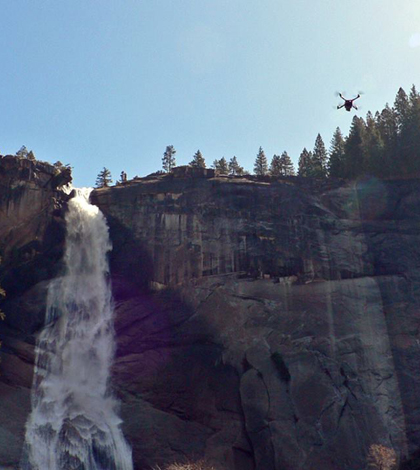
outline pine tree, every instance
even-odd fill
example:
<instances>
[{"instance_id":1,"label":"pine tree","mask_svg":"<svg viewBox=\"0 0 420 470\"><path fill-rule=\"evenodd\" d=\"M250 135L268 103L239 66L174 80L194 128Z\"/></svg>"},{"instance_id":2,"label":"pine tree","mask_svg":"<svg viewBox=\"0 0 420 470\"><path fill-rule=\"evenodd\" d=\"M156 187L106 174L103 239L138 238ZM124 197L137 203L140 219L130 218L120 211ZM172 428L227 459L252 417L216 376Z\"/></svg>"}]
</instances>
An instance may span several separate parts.
<instances>
[{"instance_id":1,"label":"pine tree","mask_svg":"<svg viewBox=\"0 0 420 470\"><path fill-rule=\"evenodd\" d=\"M194 154L193 159L188 165L194 168L206 168L205 159L204 159L200 150L196 150L198 151Z\"/></svg>"},{"instance_id":2,"label":"pine tree","mask_svg":"<svg viewBox=\"0 0 420 470\"><path fill-rule=\"evenodd\" d=\"M313 152L312 157L312 176L317 177L326 177L327 173L327 159L328 155L322 138L319 133L316 138Z\"/></svg>"},{"instance_id":3,"label":"pine tree","mask_svg":"<svg viewBox=\"0 0 420 470\"><path fill-rule=\"evenodd\" d=\"M307 177L309 177L313 175L312 157L312 152L308 151L305 147L300 155L298 165L298 176Z\"/></svg>"},{"instance_id":4,"label":"pine tree","mask_svg":"<svg viewBox=\"0 0 420 470\"><path fill-rule=\"evenodd\" d=\"M169 172L176 166L176 162L175 157L176 151L173 145L168 145L170 146L167 146L162 159L162 165L163 169L165 172Z\"/></svg>"},{"instance_id":5,"label":"pine tree","mask_svg":"<svg viewBox=\"0 0 420 470\"><path fill-rule=\"evenodd\" d=\"M345 146L344 173L343 177L353 179L364 174L366 170L366 150L364 146L365 128L366 127L363 119L356 116L354 116L351 125L349 135L345 142Z\"/></svg>"},{"instance_id":6,"label":"pine tree","mask_svg":"<svg viewBox=\"0 0 420 470\"><path fill-rule=\"evenodd\" d=\"M219 160L214 160L213 164L213 168L221 175L228 175L229 171L229 168L226 160L225 157L223 157Z\"/></svg>"},{"instance_id":7,"label":"pine tree","mask_svg":"<svg viewBox=\"0 0 420 470\"><path fill-rule=\"evenodd\" d=\"M235 156L231 158L228 164L228 168L229 174L230 175L236 176L234 175L242 176L244 173L244 168L240 166L237 160L236 156Z\"/></svg>"},{"instance_id":8,"label":"pine tree","mask_svg":"<svg viewBox=\"0 0 420 470\"><path fill-rule=\"evenodd\" d=\"M107 187L112 183L111 174L110 170L104 167L100 172L97 177L96 182L96 187L99 188Z\"/></svg>"},{"instance_id":9,"label":"pine tree","mask_svg":"<svg viewBox=\"0 0 420 470\"><path fill-rule=\"evenodd\" d=\"M260 145L259 151L256 158L254 166L254 173L258 176L262 176L267 175L268 171L268 165L266 157L264 152L261 146Z\"/></svg>"},{"instance_id":10,"label":"pine tree","mask_svg":"<svg viewBox=\"0 0 420 470\"><path fill-rule=\"evenodd\" d=\"M398 149L398 128L395 110L389 107L388 102L382 111L376 115L376 125L384 145L383 155L382 174L384 176L391 176L400 170L396 164L396 157Z\"/></svg>"},{"instance_id":11,"label":"pine tree","mask_svg":"<svg viewBox=\"0 0 420 470\"><path fill-rule=\"evenodd\" d=\"M328 171L329 176L334 177L344 177L344 167L343 169L345 155L344 148L344 139L341 131L339 127L337 127L333 135L329 152Z\"/></svg>"},{"instance_id":12,"label":"pine tree","mask_svg":"<svg viewBox=\"0 0 420 470\"><path fill-rule=\"evenodd\" d=\"M286 151L284 151L281 156L280 158L282 169L282 174L285 176L295 176L295 172L293 163L290 157Z\"/></svg>"},{"instance_id":13,"label":"pine tree","mask_svg":"<svg viewBox=\"0 0 420 470\"><path fill-rule=\"evenodd\" d=\"M394 107L398 129L399 133L401 133L406 125L408 121L409 111L409 102L408 97L404 89L400 87L395 98Z\"/></svg>"},{"instance_id":14,"label":"pine tree","mask_svg":"<svg viewBox=\"0 0 420 470\"><path fill-rule=\"evenodd\" d=\"M397 149L395 157L395 166L399 174L403 173L409 164L409 158L410 154L409 149L409 142L410 126L409 122L410 118L410 105L408 97L404 90L400 88L397 93L394 104L395 113L398 132L397 145Z\"/></svg>"},{"instance_id":15,"label":"pine tree","mask_svg":"<svg viewBox=\"0 0 420 470\"><path fill-rule=\"evenodd\" d=\"M272 158L270 165L270 169L269 171L271 176L281 176L283 173L282 169L283 170L281 158L280 156L275 154Z\"/></svg>"},{"instance_id":16,"label":"pine tree","mask_svg":"<svg viewBox=\"0 0 420 470\"><path fill-rule=\"evenodd\" d=\"M227 175L228 175L229 171L227 160L226 161L225 157L222 157L219 161L219 170L220 174Z\"/></svg>"},{"instance_id":17,"label":"pine tree","mask_svg":"<svg viewBox=\"0 0 420 470\"><path fill-rule=\"evenodd\" d=\"M366 131L364 136L365 162L365 171L376 176L382 176L386 170L383 163L384 151L384 144L375 120L371 112L369 111L366 117Z\"/></svg>"},{"instance_id":18,"label":"pine tree","mask_svg":"<svg viewBox=\"0 0 420 470\"><path fill-rule=\"evenodd\" d=\"M420 96L414 85L413 85L410 91L409 99L410 109L409 107L408 128L408 152L405 170L404 174L414 174L418 175L420 171Z\"/></svg>"},{"instance_id":19,"label":"pine tree","mask_svg":"<svg viewBox=\"0 0 420 470\"><path fill-rule=\"evenodd\" d=\"M293 164L290 157L286 151L284 151L281 156L273 155L273 157L270 166L270 175L275 176L295 176L295 172Z\"/></svg>"}]
</instances>

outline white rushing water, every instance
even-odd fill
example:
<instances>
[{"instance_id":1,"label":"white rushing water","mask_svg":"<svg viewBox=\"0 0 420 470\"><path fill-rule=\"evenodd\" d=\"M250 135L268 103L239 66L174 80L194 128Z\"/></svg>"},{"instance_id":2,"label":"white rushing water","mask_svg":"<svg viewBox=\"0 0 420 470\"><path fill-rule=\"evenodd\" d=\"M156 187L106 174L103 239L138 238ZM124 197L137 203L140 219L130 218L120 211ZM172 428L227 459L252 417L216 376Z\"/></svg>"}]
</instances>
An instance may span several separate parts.
<instances>
[{"instance_id":1,"label":"white rushing water","mask_svg":"<svg viewBox=\"0 0 420 470\"><path fill-rule=\"evenodd\" d=\"M32 411L26 425L26 437L22 468L27 470L133 470L131 450L124 438L120 427L121 421L116 412L117 403L109 391L110 368L114 357L115 348L111 291L107 278L108 270L107 253L111 248L106 221L99 209L88 202L90 189L81 189L69 203L69 210L66 216L67 229L65 259L66 270L64 276L54 280L49 288L45 327L38 339L36 350L36 361L32 391Z\"/></svg>"}]
</instances>

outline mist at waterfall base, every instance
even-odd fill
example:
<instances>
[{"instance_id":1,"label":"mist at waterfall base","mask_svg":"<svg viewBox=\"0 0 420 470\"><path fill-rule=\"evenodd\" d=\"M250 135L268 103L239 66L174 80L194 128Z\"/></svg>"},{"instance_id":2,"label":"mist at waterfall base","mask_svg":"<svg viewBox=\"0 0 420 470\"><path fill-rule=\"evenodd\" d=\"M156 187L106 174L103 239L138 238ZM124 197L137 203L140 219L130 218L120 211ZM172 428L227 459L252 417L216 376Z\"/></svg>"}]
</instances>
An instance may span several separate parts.
<instances>
[{"instance_id":1,"label":"mist at waterfall base","mask_svg":"<svg viewBox=\"0 0 420 470\"><path fill-rule=\"evenodd\" d=\"M109 387L110 371L115 351L112 298L109 284L107 280L108 268L107 253L111 248L106 221L99 209L88 202L90 189L76 190L76 196L70 200L66 220L65 274L51 282L48 295L45 327L39 336L36 349L36 360L32 392L32 411L27 421L25 442L21 470L133 470L131 451L121 432L121 420L117 414L118 403L111 393Z\"/></svg>"}]
</instances>

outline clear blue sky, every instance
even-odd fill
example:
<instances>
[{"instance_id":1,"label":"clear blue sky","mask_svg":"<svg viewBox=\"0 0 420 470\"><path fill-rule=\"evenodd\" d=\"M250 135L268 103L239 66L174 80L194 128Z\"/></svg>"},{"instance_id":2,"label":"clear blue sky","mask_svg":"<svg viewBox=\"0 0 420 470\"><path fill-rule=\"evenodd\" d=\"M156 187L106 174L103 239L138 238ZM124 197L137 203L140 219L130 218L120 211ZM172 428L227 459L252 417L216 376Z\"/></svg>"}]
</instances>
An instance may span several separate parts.
<instances>
[{"instance_id":1,"label":"clear blue sky","mask_svg":"<svg viewBox=\"0 0 420 470\"><path fill-rule=\"evenodd\" d=\"M215 158L235 156L250 172L260 145L269 158L286 150L296 164L303 147L312 149L318 131L328 148L334 129L338 126L347 134L353 113L334 109L339 100L333 95L336 90L352 95L363 89L360 115L382 109L386 102L392 103L400 85L408 91L413 83L420 87L420 0L41 0L0 0L0 110L0 154L14 153L23 145L33 150L38 159L53 162L59 160L74 167L75 186L93 186L98 173L104 166L110 169L115 180L124 169L129 177L146 175L161 168L161 159L166 145L174 144L178 164L187 164L197 149L201 150L209 166Z\"/></svg>"}]
</instances>

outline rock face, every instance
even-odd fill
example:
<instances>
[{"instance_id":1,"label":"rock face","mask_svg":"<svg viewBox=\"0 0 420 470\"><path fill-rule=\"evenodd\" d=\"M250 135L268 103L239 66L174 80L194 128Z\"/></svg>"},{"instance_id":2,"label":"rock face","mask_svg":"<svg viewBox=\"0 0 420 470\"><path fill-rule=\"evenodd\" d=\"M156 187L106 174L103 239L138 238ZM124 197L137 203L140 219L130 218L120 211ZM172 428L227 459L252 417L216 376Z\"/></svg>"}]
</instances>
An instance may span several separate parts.
<instances>
[{"instance_id":1,"label":"rock face","mask_svg":"<svg viewBox=\"0 0 420 470\"><path fill-rule=\"evenodd\" d=\"M124 396L127 433L131 437L136 461L141 469L155 462L178 460L182 454L203 457L228 469L363 469L370 446L377 443L396 450L401 457L416 450L420 441L420 350L419 345L420 181L380 181L372 179L350 183L324 183L293 179L278 181L247 179L197 178L163 176L95 192L93 198L109 220L113 242L112 268L117 298L119 354L115 368L116 384ZM180 297L174 304L174 294L139 295L146 283L157 288L168 287Z\"/></svg>"},{"instance_id":2,"label":"rock face","mask_svg":"<svg viewBox=\"0 0 420 470\"><path fill-rule=\"evenodd\" d=\"M43 324L43 312L35 311L45 296L46 282L42 282L54 277L60 268L65 230L62 208L68 197L60 188L71 181L70 169L66 168L59 170L50 164L12 156L0 157L0 254L2 258L2 286L7 290L8 296L4 309L8 315L8 324L18 330L33 332ZM23 319L19 309L28 314Z\"/></svg>"},{"instance_id":3,"label":"rock face","mask_svg":"<svg viewBox=\"0 0 420 470\"><path fill-rule=\"evenodd\" d=\"M173 175L160 175L94 191L91 198L107 216L114 248L111 257L111 272L115 298L118 348L113 377L116 394L121 398L124 433L132 446L136 470L149 470L153 465L204 458L220 470L364 469L370 446L376 443L394 449L401 459L418 451L420 437L420 180L382 181L368 179L350 183L287 179L281 180L215 177L211 172L191 175L179 170ZM17 465L29 400L32 358L31 336L38 323L30 321L41 303L50 274L21 291L19 306L12 295L2 355L1 398L13 418L3 421L0 436L0 465ZM6 272L14 272L12 262ZM14 447L6 444L14 437Z\"/></svg>"},{"instance_id":4,"label":"rock face","mask_svg":"<svg viewBox=\"0 0 420 470\"><path fill-rule=\"evenodd\" d=\"M30 410L30 394L34 357L33 349L34 339L31 334L40 328L44 320L45 304L48 281L59 272L62 255L65 230L62 209L68 197L60 188L71 181L70 170L65 168L61 171L46 163L10 156L0 156L0 253L2 260L0 267L0 283L7 293L6 301L2 302L1 308L6 314L6 321L0 325L0 336L3 343L0 352L2 360L0 366L0 468L13 468L19 462L22 446L26 417Z\"/></svg>"}]
</instances>

